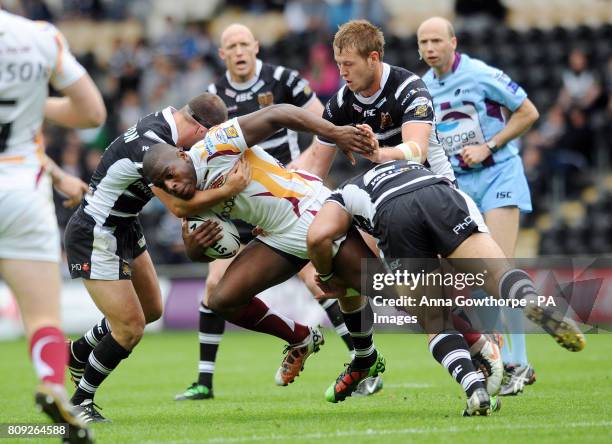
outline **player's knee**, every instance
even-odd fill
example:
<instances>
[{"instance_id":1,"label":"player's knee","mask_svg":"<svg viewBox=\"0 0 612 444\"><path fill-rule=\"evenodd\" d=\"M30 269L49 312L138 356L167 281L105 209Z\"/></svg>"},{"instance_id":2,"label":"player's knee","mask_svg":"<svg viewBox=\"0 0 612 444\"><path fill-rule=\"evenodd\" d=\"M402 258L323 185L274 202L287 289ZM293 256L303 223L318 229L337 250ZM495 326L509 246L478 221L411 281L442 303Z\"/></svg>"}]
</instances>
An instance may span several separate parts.
<instances>
[{"instance_id":1,"label":"player's knee","mask_svg":"<svg viewBox=\"0 0 612 444\"><path fill-rule=\"evenodd\" d=\"M147 324L150 323L154 322L160 319L163 313L163 308L161 302L161 301L150 308L149 308L145 314L145 320Z\"/></svg>"},{"instance_id":2,"label":"player's knee","mask_svg":"<svg viewBox=\"0 0 612 444\"><path fill-rule=\"evenodd\" d=\"M143 314L126 317L123 319L116 325L118 323L113 324L113 335L120 344L125 348L129 350L133 349L139 342L144 334L145 322L145 318Z\"/></svg>"},{"instance_id":3,"label":"player's knee","mask_svg":"<svg viewBox=\"0 0 612 444\"><path fill-rule=\"evenodd\" d=\"M209 309L215 312L220 314L227 313L233 309L234 307L228 299L220 287L216 287L215 290L209 293L208 301L207 305Z\"/></svg>"}]
</instances>

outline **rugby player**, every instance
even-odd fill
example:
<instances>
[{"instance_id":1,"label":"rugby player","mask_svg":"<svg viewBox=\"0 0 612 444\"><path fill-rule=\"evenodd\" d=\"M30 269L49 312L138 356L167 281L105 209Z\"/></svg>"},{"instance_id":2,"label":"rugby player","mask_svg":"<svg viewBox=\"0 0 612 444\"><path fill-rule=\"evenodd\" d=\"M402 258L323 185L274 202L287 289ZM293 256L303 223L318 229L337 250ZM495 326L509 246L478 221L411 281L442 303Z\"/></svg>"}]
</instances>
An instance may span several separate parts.
<instances>
[{"instance_id":1,"label":"rugby player","mask_svg":"<svg viewBox=\"0 0 612 444\"><path fill-rule=\"evenodd\" d=\"M63 35L51 23L35 22L0 10L0 52L2 59L0 70L0 275L6 282L17 300L30 348L30 354L36 374L41 383L36 392L35 401L54 422L68 424L69 432L65 442L93 442L85 424L77 418L69 401L64 386L64 377L67 358L64 335L60 328L60 239L52 196L52 186L69 199L63 204L69 208L79 203L87 188L81 180L62 171L44 153L42 126L44 117L62 126L77 128L95 127L105 123L106 110L100 93L85 70L74 58ZM64 97L47 98L49 83Z\"/></svg>"},{"instance_id":2,"label":"rugby player","mask_svg":"<svg viewBox=\"0 0 612 444\"><path fill-rule=\"evenodd\" d=\"M84 421L105 422L94 403L95 393L104 380L131 352L141 339L145 325L160 318L162 314L161 294L157 277L138 218L139 212L153 196L148 182L143 178L141 169L143 156L155 144L163 142L176 147L188 148L203 137L211 126L226 121L227 115L220 99L207 92L192 99L180 109L169 107L146 116L113 141L105 151L91 179L88 195L69 221L65 231L65 246L71 278L81 278L91 297L105 317L82 337L68 344L69 354L69 369L77 388L72 399ZM209 204L223 201L240 191L249 182L248 171L239 165L229 176L228 181L221 187L201 194ZM210 224L203 224L197 231L204 242L214 245L218 236L218 228Z\"/></svg>"},{"instance_id":3,"label":"rugby player","mask_svg":"<svg viewBox=\"0 0 612 444\"><path fill-rule=\"evenodd\" d=\"M468 194L477 204L493 237L508 258L514 258L519 226L519 212L530 212L532 208L529 190L521 159L518 154L519 144L518 137L529 129L538 118L539 113L523 89L503 72L465 54L456 51L457 41L452 24L444 18L434 17L423 22L417 31L419 54L431 69L422 77L435 102L438 135L455 171L459 188ZM508 331L502 350L503 360L510 377L500 391L500 395L513 395L523 390L524 385L535 382L535 372L528 363L521 311L516 309L503 309Z\"/></svg>"},{"instance_id":4,"label":"rugby player","mask_svg":"<svg viewBox=\"0 0 612 444\"><path fill-rule=\"evenodd\" d=\"M513 268L501 249L489 234L483 219L472 199L463 192L455 188L447 178L433 173L418 163L403 159L407 154L400 148L386 148L385 156L394 160L376 166L368 171L349 180L330 196L311 224L308 233L308 246L310 257L319 274L319 280L324 287L335 287L334 274L340 270L333 262L333 241L347 234L354 224L377 239L385 261L391 270L403 268L413 272L432 271L441 266L437 257L450 258L452 266L459 271L481 272L487 269L486 289L496 297L526 300L525 314L550 334L563 346L572 351L580 351L584 346L584 337L573 321L563 317L558 311L533 305L537 300L534 283L524 271ZM435 359L442 364L463 388L468 398L464 416L487 415L493 407L482 378L475 370L471 360L468 345L458 331L448 327L438 333L429 329L429 347ZM328 390L329 394L340 393L363 377L367 370L352 362L341 374ZM483 258L483 268L476 268L477 264L452 260L466 258ZM410 258L422 259L415 263Z\"/></svg>"},{"instance_id":5,"label":"rugby player","mask_svg":"<svg viewBox=\"0 0 612 444\"><path fill-rule=\"evenodd\" d=\"M195 189L205 190L217 183L242 159L250 165L253 175L250 184L230 201L211 207L215 211L229 218L238 218L262 229L265 233L249 243L236 257L205 302L209 308L227 320L241 327L274 335L288 342L287 353L275 377L277 385L288 385L298 376L308 356L319 349L324 340L318 329L306 327L271 311L263 302L255 298L256 294L297 274L308 262L306 247L306 236L308 227L329 191L322 183L321 179L305 171L284 169L270 154L254 144L265 139L282 127L314 133L332 140L342 149L368 151L371 142L364 131L353 126L336 126L301 108L286 104L269 106L256 112L235 118L209 131L205 139L185 153L165 144L157 144L144 156L143 171L146 177L160 189L154 191L165 205L178 217L195 215L212 206L207 204L201 204ZM372 253L358 234L352 233L337 255L349 258L343 269L355 282L360 280L360 261L353 259ZM371 335L366 339L353 337L356 359L365 353L374 359L370 376L374 377L384 370L384 360L380 354L371 354ZM187 236L186 240L189 256L194 260L211 260L202 255L204 250ZM347 326L351 322L360 324L359 316L352 317L344 315Z\"/></svg>"},{"instance_id":6,"label":"rugby player","mask_svg":"<svg viewBox=\"0 0 612 444\"><path fill-rule=\"evenodd\" d=\"M436 135L434 110L431 96L425 84L418 75L402 68L383 63L385 37L378 28L365 20L353 20L341 26L335 36L333 43L334 56L341 76L347 82L327 103L322 117L337 125L354 124L367 124L372 131L376 140L381 147L396 147L405 153L406 158L426 165L435 173L454 181L455 177L450 163ZM458 316L453 316L456 326L465 336L473 356L481 358L488 368L492 392L496 392L501 382L503 370L496 343L488 337L477 332ZM320 175L326 175L335 152L333 141L318 136L316 145L304 153L298 161L300 167ZM370 248L375 249L375 242L369 241ZM364 306L363 310L372 310Z\"/></svg>"},{"instance_id":7,"label":"rugby player","mask_svg":"<svg viewBox=\"0 0 612 444\"><path fill-rule=\"evenodd\" d=\"M265 63L258 59L259 44L248 27L240 24L232 24L221 33L219 55L226 65L227 71L222 77L208 87L208 91L219 96L226 103L229 118L241 116L276 103L289 103L300 107L318 116L323 113L323 106L304 79L295 71L284 67ZM198 379L182 393L175 396L175 400L197 400L213 398L213 377L218 347L225 329L225 320L216 314L205 305L204 301L216 286L233 259L217 259L209 264L204 296L199 311L199 348ZM282 127L278 132L258 145L284 165L290 165L300 154L297 132ZM329 299L320 302L332 324L349 349L353 350L352 341L344 323L337 301ZM239 232L242 245L246 245L254 238L252 231L254 227L240 220L233 220ZM298 275L311 291L321 293L314 280L314 270L309 263ZM379 390L382 384L381 380L364 382L357 391L362 394L367 395Z\"/></svg>"}]
</instances>

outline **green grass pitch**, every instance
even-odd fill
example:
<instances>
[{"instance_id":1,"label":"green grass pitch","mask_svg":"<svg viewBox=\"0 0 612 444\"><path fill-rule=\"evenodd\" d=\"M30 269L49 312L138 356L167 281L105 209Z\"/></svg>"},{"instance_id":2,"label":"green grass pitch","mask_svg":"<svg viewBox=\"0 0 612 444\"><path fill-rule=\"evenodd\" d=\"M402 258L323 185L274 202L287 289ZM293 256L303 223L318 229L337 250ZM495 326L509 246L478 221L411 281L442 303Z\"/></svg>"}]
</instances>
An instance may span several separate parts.
<instances>
[{"instance_id":1,"label":"green grass pitch","mask_svg":"<svg viewBox=\"0 0 612 444\"><path fill-rule=\"evenodd\" d=\"M196 378L197 333L167 333L146 335L134 352L109 378L97 394L96 400L112 423L95 425L96 442L101 443L363 443L517 443L612 442L612 335L589 335L587 347L582 353L571 353L562 349L549 337L542 335L528 336L528 350L539 380L519 396L503 399L502 410L490 417L463 418L459 416L465 403L461 389L428 353L424 335L378 334L377 345L387 358L384 390L371 398L352 398L336 405L325 402L323 393L340 371L348 356L341 341L333 331L326 331L327 342L320 352L310 358L302 375L288 387L275 387L273 377L281 358L282 342L264 335L236 332L227 334L221 344L215 379L216 398L211 401L174 402L173 397ZM39 422L45 418L34 410L32 394L36 380L27 357L25 340L0 343L0 423L15 422L26 423ZM46 438L37 442L54 442Z\"/></svg>"}]
</instances>

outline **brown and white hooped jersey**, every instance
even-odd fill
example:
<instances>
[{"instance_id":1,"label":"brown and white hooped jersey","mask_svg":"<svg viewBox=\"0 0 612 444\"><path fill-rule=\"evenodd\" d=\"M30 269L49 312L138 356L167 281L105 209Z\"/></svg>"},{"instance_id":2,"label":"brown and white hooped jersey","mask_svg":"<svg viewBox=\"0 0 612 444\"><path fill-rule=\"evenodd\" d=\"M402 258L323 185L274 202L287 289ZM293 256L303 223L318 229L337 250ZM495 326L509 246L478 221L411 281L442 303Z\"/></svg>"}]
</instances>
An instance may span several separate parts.
<instances>
[{"instance_id":1,"label":"brown and white hooped jersey","mask_svg":"<svg viewBox=\"0 0 612 444\"><path fill-rule=\"evenodd\" d=\"M242 83L237 83L232 81L228 72L216 82L208 87L208 91L219 96L227 106L229 119L253 112L270 105L285 103L301 107L306 105L316 97L306 80L300 77L297 71L280 66L272 65L256 60L256 75L249 81ZM298 134L294 131L283 128L258 145L280 162L286 165L300 155L300 149L298 143Z\"/></svg>"},{"instance_id":2,"label":"brown and white hooped jersey","mask_svg":"<svg viewBox=\"0 0 612 444\"><path fill-rule=\"evenodd\" d=\"M44 117L44 107L48 94L48 85L51 84L56 90L61 90L71 85L84 75L85 71L70 52L65 38L54 26L46 22L37 22L0 10L0 189L33 188L40 169L40 154L44 150L41 129Z\"/></svg>"},{"instance_id":3,"label":"brown and white hooped jersey","mask_svg":"<svg viewBox=\"0 0 612 444\"><path fill-rule=\"evenodd\" d=\"M253 178L243 191L212 208L213 211L229 219L239 219L261 228L267 233L274 234L286 232L298 221L305 212L312 211L313 203L317 202L321 195L328 192L321 179L306 171L285 169L278 161L257 145L248 148L237 117L211 129L203 140L195 144L188 153L192 160L196 171L198 189L203 190L217 187L222 185L228 173L242 156L249 162Z\"/></svg>"}]
</instances>

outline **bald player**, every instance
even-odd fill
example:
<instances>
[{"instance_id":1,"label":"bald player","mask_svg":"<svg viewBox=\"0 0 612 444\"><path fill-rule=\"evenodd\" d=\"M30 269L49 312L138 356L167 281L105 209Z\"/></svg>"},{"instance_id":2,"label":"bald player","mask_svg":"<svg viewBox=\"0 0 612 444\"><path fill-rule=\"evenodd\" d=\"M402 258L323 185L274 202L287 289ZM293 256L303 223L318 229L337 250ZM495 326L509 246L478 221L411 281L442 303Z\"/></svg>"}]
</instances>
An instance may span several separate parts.
<instances>
[{"instance_id":1,"label":"bald player","mask_svg":"<svg viewBox=\"0 0 612 444\"><path fill-rule=\"evenodd\" d=\"M259 45L249 27L236 23L230 25L221 33L219 55L226 65L227 69L225 75L209 86L208 91L217 95L226 103L229 119L242 116L274 104L286 103L301 107L319 117L324 113L323 105L310 88L307 81L300 76L297 71L283 67L265 63L258 59ZM175 396L176 401L209 399L213 398L213 379L217 352L225 327L225 321L210 310L204 302L217 287L226 270L233 259L217 260L210 263L205 290L199 311L199 357L197 381L192 384L183 392ZM298 142L298 132L283 128L258 145L282 164L291 168L301 152ZM351 353L353 350L353 344L336 300L319 301L332 323ZM313 294L321 294L320 290L314 281L314 270L309 263L299 275ZM233 220L238 228L243 246L255 238L252 233L254 227L241 220ZM379 377L376 381L365 381L358 390L360 394L367 395L378 391L381 387L382 382Z\"/></svg>"},{"instance_id":2,"label":"bald player","mask_svg":"<svg viewBox=\"0 0 612 444\"><path fill-rule=\"evenodd\" d=\"M530 212L532 208L528 186L519 152L519 136L528 130L539 117L537 110L523 89L503 72L463 53L457 52L457 40L452 24L444 18L434 17L422 22L417 33L419 54L431 69L422 77L434 100L438 136L451 162L460 189L467 193L477 204L494 239L501 247L506 257L514 258L518 233L520 212ZM500 390L502 395L515 394L522 391L525 383L529 384L535 380L535 375L527 360L521 314L516 310L508 310L504 312L509 330L515 333L507 336L503 352L504 362L511 377L509 382Z\"/></svg>"}]
</instances>

